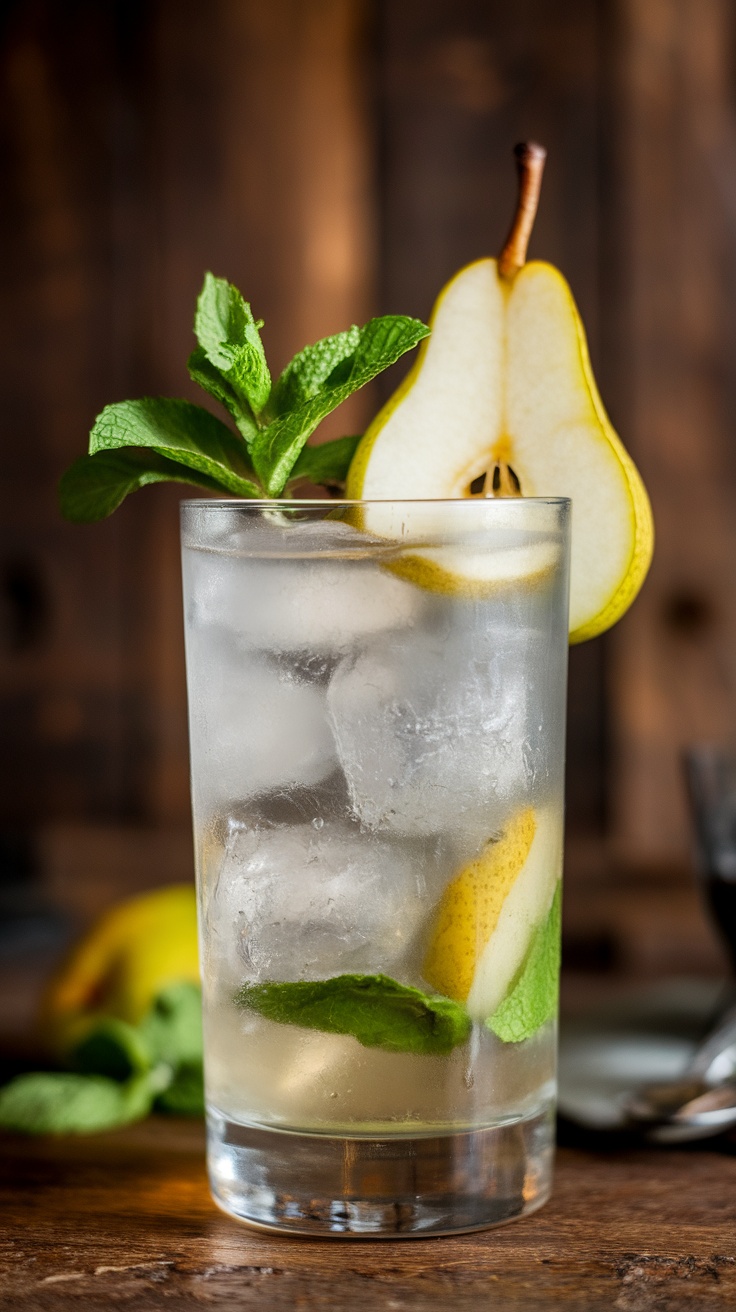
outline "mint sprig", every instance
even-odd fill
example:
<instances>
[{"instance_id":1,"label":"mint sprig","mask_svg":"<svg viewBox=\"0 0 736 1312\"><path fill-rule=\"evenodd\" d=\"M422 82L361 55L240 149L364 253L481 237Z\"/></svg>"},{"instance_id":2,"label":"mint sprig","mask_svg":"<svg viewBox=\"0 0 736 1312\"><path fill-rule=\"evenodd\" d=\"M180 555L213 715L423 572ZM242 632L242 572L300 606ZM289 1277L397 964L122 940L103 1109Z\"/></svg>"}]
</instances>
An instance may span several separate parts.
<instances>
[{"instance_id":1,"label":"mint sprig","mask_svg":"<svg viewBox=\"0 0 736 1312\"><path fill-rule=\"evenodd\" d=\"M89 445L90 454L130 447L153 449L166 458L206 476L237 496L253 497L259 493L244 445L228 427L208 411L187 401L167 398L144 398L107 406L96 419L90 434Z\"/></svg>"},{"instance_id":2,"label":"mint sprig","mask_svg":"<svg viewBox=\"0 0 736 1312\"><path fill-rule=\"evenodd\" d=\"M227 407L237 422L240 417L245 421L244 437L248 440L253 422L258 418L269 400L271 389L271 378L259 332L264 322L254 320L250 306L235 286L207 272L197 304L195 318L195 333L203 356L227 385L230 401ZM194 368L201 367L201 361Z\"/></svg>"},{"instance_id":3,"label":"mint sprig","mask_svg":"<svg viewBox=\"0 0 736 1312\"><path fill-rule=\"evenodd\" d=\"M211 362L202 348L198 348L190 356L187 362L187 368L191 379L224 407L227 412L234 420L242 437L249 448L257 432L257 423L249 410L245 410L235 390L224 375Z\"/></svg>"},{"instance_id":4,"label":"mint sprig","mask_svg":"<svg viewBox=\"0 0 736 1312\"><path fill-rule=\"evenodd\" d=\"M237 431L205 409L187 401L167 398L146 398L107 405L95 421L90 435L88 455L77 460L63 475L60 486L61 512L75 522L88 522L108 516L130 492L155 481L178 481L244 498L289 496L303 480L330 485L342 483L359 438L345 437L308 449L306 443L324 417L426 336L430 330L420 321L403 316L384 316L321 340L297 353L273 386L260 335L261 325L236 287L208 273L196 305L195 330L198 346L187 361L190 377L222 407Z\"/></svg>"},{"instance_id":5,"label":"mint sprig","mask_svg":"<svg viewBox=\"0 0 736 1312\"><path fill-rule=\"evenodd\" d=\"M188 469L172 460L159 456L154 451L124 450L101 451L97 455L80 457L62 476L59 487L60 502L65 517L72 522L81 523L92 522L110 515L130 493L146 485L159 482L176 482L199 486L219 493L222 489L221 484L215 479Z\"/></svg>"},{"instance_id":6,"label":"mint sprig","mask_svg":"<svg viewBox=\"0 0 736 1312\"><path fill-rule=\"evenodd\" d=\"M520 975L507 996L486 1023L489 1029L505 1042L520 1042L530 1037L545 1023L556 1015L559 990L561 921L561 884L558 884L551 907L546 919L536 930Z\"/></svg>"},{"instance_id":7,"label":"mint sprig","mask_svg":"<svg viewBox=\"0 0 736 1312\"><path fill-rule=\"evenodd\" d=\"M427 995L384 975L346 974L317 982L272 982L243 986L236 995L237 1004L270 1020L325 1032L353 1036L364 1046L395 1052L428 1055L445 1055L469 1037L471 1022L464 1008L448 998Z\"/></svg>"},{"instance_id":8,"label":"mint sprig","mask_svg":"<svg viewBox=\"0 0 736 1312\"><path fill-rule=\"evenodd\" d=\"M269 407L272 416L276 418L294 410L308 400L315 396L339 364L355 353L360 341L360 329L354 325L348 330L326 338L300 351L284 369L274 388Z\"/></svg>"},{"instance_id":9,"label":"mint sprig","mask_svg":"<svg viewBox=\"0 0 736 1312\"><path fill-rule=\"evenodd\" d=\"M429 329L419 321L405 316L386 316L373 319L361 329L354 328L347 332L305 348L290 364L276 384L273 401L278 416L257 434L251 449L254 466L269 497L279 496L287 483L302 449L323 418L351 395L396 361L429 333Z\"/></svg>"},{"instance_id":10,"label":"mint sprig","mask_svg":"<svg viewBox=\"0 0 736 1312\"><path fill-rule=\"evenodd\" d=\"M329 442L314 446L305 445L298 457L291 474L291 481L307 480L314 484L328 487L344 483L355 452L361 439L360 435L339 438Z\"/></svg>"},{"instance_id":11,"label":"mint sprig","mask_svg":"<svg viewBox=\"0 0 736 1312\"><path fill-rule=\"evenodd\" d=\"M185 1064L177 1067L169 1084L157 1097L155 1105L157 1110L178 1115L195 1116L203 1116L205 1111L202 1063Z\"/></svg>"}]
</instances>

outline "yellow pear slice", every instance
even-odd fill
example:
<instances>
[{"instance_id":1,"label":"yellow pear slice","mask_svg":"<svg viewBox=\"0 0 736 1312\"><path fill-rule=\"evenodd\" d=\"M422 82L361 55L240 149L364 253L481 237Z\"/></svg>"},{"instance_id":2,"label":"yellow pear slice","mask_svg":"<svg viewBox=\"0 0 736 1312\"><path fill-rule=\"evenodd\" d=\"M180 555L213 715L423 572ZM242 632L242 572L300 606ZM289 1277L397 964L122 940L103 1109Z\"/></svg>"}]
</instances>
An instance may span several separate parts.
<instances>
[{"instance_id":1,"label":"yellow pear slice","mask_svg":"<svg viewBox=\"0 0 736 1312\"><path fill-rule=\"evenodd\" d=\"M479 549L478 540L483 538L484 522L478 517L474 526L457 517L457 544L446 545L448 523L446 504L435 501L389 501L361 508L355 517L360 526L403 546L384 561L391 572L431 591L476 597L488 595L503 587L523 581L530 586L545 579L559 563L562 546L556 507L536 504L532 515L525 516L524 528L530 530L522 533L517 502L498 503L494 517L494 527L507 544L489 553L485 544Z\"/></svg>"},{"instance_id":2,"label":"yellow pear slice","mask_svg":"<svg viewBox=\"0 0 736 1312\"><path fill-rule=\"evenodd\" d=\"M465 1003L472 1018L483 1022L496 1010L522 966L534 932L549 911L561 871L562 849L562 825L558 814L550 808L538 809L526 808L511 819L500 838L490 844L453 879L442 896L422 972L428 983L444 994Z\"/></svg>"},{"instance_id":3,"label":"yellow pear slice","mask_svg":"<svg viewBox=\"0 0 736 1312\"><path fill-rule=\"evenodd\" d=\"M519 491L523 497L571 497L572 503L570 639L579 642L609 628L631 604L645 577L652 554L653 530L649 501L638 472L608 420L593 378L584 331L569 287L555 267L538 261L507 267L503 260L482 259L461 270L441 292L431 318L432 335L423 343L412 371L370 426L357 451L348 476L347 496L356 499L469 497L485 474L484 493ZM385 528L385 508L372 506L364 515L364 527L381 535ZM517 560L520 578L537 573L537 561ZM499 570L489 555L488 568L492 578Z\"/></svg>"}]
</instances>

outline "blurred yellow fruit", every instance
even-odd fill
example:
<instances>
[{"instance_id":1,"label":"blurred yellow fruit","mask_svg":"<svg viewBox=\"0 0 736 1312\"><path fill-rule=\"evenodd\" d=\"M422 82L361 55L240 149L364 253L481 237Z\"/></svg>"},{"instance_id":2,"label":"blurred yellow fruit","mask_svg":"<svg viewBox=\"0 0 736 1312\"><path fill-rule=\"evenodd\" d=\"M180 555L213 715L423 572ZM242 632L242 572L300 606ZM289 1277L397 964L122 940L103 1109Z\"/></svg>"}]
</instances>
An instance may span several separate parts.
<instances>
[{"instance_id":1,"label":"blurred yellow fruit","mask_svg":"<svg viewBox=\"0 0 736 1312\"><path fill-rule=\"evenodd\" d=\"M135 1024L146 1014L158 992L173 982L199 980L195 887L187 884L170 886L126 900L104 914L73 949L49 985L41 1012L44 1029L53 1047L62 1051L77 1042L96 1019L109 1015Z\"/></svg>"}]
</instances>

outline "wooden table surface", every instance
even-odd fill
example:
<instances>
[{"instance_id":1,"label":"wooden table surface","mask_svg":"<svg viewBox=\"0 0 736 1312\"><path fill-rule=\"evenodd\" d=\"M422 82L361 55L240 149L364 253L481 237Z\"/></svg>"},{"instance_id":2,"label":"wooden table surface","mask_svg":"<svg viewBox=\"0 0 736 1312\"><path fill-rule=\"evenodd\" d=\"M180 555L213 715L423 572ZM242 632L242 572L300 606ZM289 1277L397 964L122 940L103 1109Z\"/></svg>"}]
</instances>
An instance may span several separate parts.
<instances>
[{"instance_id":1,"label":"wooden table surface","mask_svg":"<svg viewBox=\"0 0 736 1312\"><path fill-rule=\"evenodd\" d=\"M332 1241L273 1236L251 1230L221 1215L209 1198L204 1167L202 1127L195 1122L157 1119L110 1135L78 1139L2 1140L0 1307L20 1312L63 1312L67 1309L186 1312L199 1308L320 1309L350 1312L500 1309L532 1311L553 1308L631 1312L736 1308L736 1145L724 1142L675 1150L630 1148L615 1153L567 1146L560 1149L554 1197L537 1215L497 1230L447 1238L401 1241Z\"/></svg>"}]
</instances>

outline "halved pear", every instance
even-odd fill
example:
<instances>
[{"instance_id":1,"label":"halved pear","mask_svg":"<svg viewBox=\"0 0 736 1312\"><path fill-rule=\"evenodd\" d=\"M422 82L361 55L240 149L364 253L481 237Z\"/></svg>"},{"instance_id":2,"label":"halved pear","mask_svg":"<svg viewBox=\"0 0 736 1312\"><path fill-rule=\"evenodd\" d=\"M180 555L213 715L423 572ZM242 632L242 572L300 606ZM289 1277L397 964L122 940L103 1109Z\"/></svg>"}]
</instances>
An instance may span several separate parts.
<instances>
[{"instance_id":1,"label":"halved pear","mask_svg":"<svg viewBox=\"0 0 736 1312\"><path fill-rule=\"evenodd\" d=\"M589 638L610 627L631 604L647 572L654 542L651 509L641 478L606 415L592 373L584 331L569 286L555 267L536 261L509 266L502 260L482 259L462 269L441 292L431 318L432 335L424 341L412 371L367 430L352 462L346 489L349 499L447 498L520 493L523 497L571 497L572 503L570 642ZM386 513L378 506L363 515L366 530L383 533ZM428 570L415 580L431 587ZM534 574L535 562L519 562ZM499 570L489 557L491 576ZM455 583L463 590L462 569Z\"/></svg>"}]
</instances>

